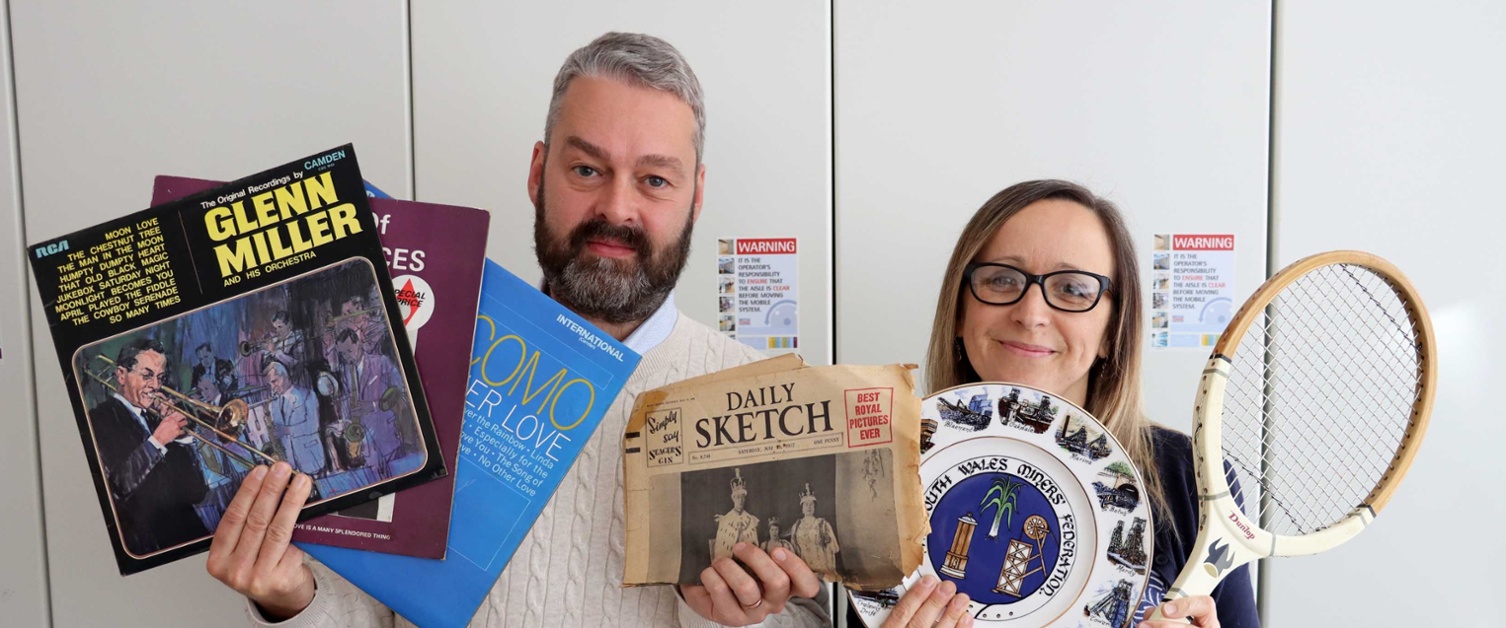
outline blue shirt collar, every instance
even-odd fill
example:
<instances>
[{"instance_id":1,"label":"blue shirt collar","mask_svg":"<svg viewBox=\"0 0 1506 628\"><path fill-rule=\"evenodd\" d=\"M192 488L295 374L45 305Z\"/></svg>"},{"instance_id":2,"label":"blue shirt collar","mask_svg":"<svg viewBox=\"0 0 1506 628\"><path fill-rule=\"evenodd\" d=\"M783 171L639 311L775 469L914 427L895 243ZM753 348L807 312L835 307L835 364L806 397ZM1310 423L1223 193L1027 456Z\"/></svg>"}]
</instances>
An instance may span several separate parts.
<instances>
[{"instance_id":1,"label":"blue shirt collar","mask_svg":"<svg viewBox=\"0 0 1506 628\"><path fill-rule=\"evenodd\" d=\"M678 320L679 313L675 305L674 291L671 291L659 308L624 340L623 344L642 356L666 340L672 332Z\"/></svg>"}]
</instances>

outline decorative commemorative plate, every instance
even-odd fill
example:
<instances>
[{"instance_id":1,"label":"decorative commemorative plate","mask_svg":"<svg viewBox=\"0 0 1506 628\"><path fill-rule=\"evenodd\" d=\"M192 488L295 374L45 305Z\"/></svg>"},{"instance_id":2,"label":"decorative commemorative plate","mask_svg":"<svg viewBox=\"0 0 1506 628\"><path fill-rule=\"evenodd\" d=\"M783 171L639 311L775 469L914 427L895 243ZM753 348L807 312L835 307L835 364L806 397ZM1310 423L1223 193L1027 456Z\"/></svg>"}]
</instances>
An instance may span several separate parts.
<instances>
[{"instance_id":1,"label":"decorative commemorative plate","mask_svg":"<svg viewBox=\"0 0 1506 628\"><path fill-rule=\"evenodd\" d=\"M920 476L930 523L922 565L897 588L875 593L850 592L853 605L869 626L880 626L903 593L926 574L954 582L972 600L968 610L977 625L1016 628L1051 626L1124 626L1129 623L1146 586L1146 566L1154 537L1149 505L1141 497L1142 478L1112 434L1086 411L1053 395L1019 384L980 383L946 389L923 399Z\"/></svg>"}]
</instances>

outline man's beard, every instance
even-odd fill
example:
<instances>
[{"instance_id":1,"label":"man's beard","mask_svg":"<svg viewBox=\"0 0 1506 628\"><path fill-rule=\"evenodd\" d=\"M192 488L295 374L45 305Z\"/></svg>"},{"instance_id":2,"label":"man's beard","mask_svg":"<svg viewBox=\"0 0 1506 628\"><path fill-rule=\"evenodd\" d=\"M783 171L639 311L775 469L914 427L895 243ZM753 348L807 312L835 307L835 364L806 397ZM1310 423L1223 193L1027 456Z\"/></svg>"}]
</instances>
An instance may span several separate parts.
<instances>
[{"instance_id":1,"label":"man's beard","mask_svg":"<svg viewBox=\"0 0 1506 628\"><path fill-rule=\"evenodd\" d=\"M657 252L641 227L612 225L599 216L578 226L565 238L554 232L545 219L545 187L541 180L537 201L534 234L536 255L543 271L545 286L552 297L581 315L615 324L643 321L661 306L674 287L688 259L695 213L690 210L679 240ZM609 239L634 251L637 259L583 258L589 239Z\"/></svg>"}]
</instances>

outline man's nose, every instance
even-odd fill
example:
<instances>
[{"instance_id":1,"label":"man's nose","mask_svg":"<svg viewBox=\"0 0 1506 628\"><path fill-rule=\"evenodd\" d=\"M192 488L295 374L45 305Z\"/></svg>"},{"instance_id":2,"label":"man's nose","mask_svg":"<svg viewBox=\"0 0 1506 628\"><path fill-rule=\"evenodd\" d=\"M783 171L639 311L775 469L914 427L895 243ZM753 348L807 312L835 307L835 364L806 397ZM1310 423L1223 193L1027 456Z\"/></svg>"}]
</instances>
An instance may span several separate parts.
<instances>
[{"instance_id":1,"label":"man's nose","mask_svg":"<svg viewBox=\"0 0 1506 628\"><path fill-rule=\"evenodd\" d=\"M598 204L598 213L611 224L616 225L636 224L639 220L638 213L638 194L630 178L615 178L604 190Z\"/></svg>"}]
</instances>

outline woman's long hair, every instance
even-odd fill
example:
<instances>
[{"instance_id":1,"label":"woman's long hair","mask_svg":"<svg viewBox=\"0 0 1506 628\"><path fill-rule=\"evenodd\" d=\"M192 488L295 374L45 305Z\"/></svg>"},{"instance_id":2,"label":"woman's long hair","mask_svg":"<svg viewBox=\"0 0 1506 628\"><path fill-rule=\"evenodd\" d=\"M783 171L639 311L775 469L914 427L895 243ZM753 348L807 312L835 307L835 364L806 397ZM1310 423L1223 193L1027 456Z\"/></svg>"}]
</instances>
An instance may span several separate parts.
<instances>
[{"instance_id":1,"label":"woman's long hair","mask_svg":"<svg viewBox=\"0 0 1506 628\"><path fill-rule=\"evenodd\" d=\"M1068 200L1092 211L1102 221L1110 238L1115 264L1110 303L1113 309L1108 325L1107 358L1096 358L1090 369L1086 410L1108 427L1143 476L1152 506L1159 512L1165 512L1166 501L1154 455L1150 422L1142 411L1140 360L1143 339L1141 293L1137 256L1124 219L1115 205L1077 184L1060 180L1037 180L1016 184L994 195L977 210L960 235L943 276L927 354L926 381L930 392L982 380L969 362L957 331L963 299L968 298L963 281L964 270L1005 222L1031 204L1048 199Z\"/></svg>"}]
</instances>

